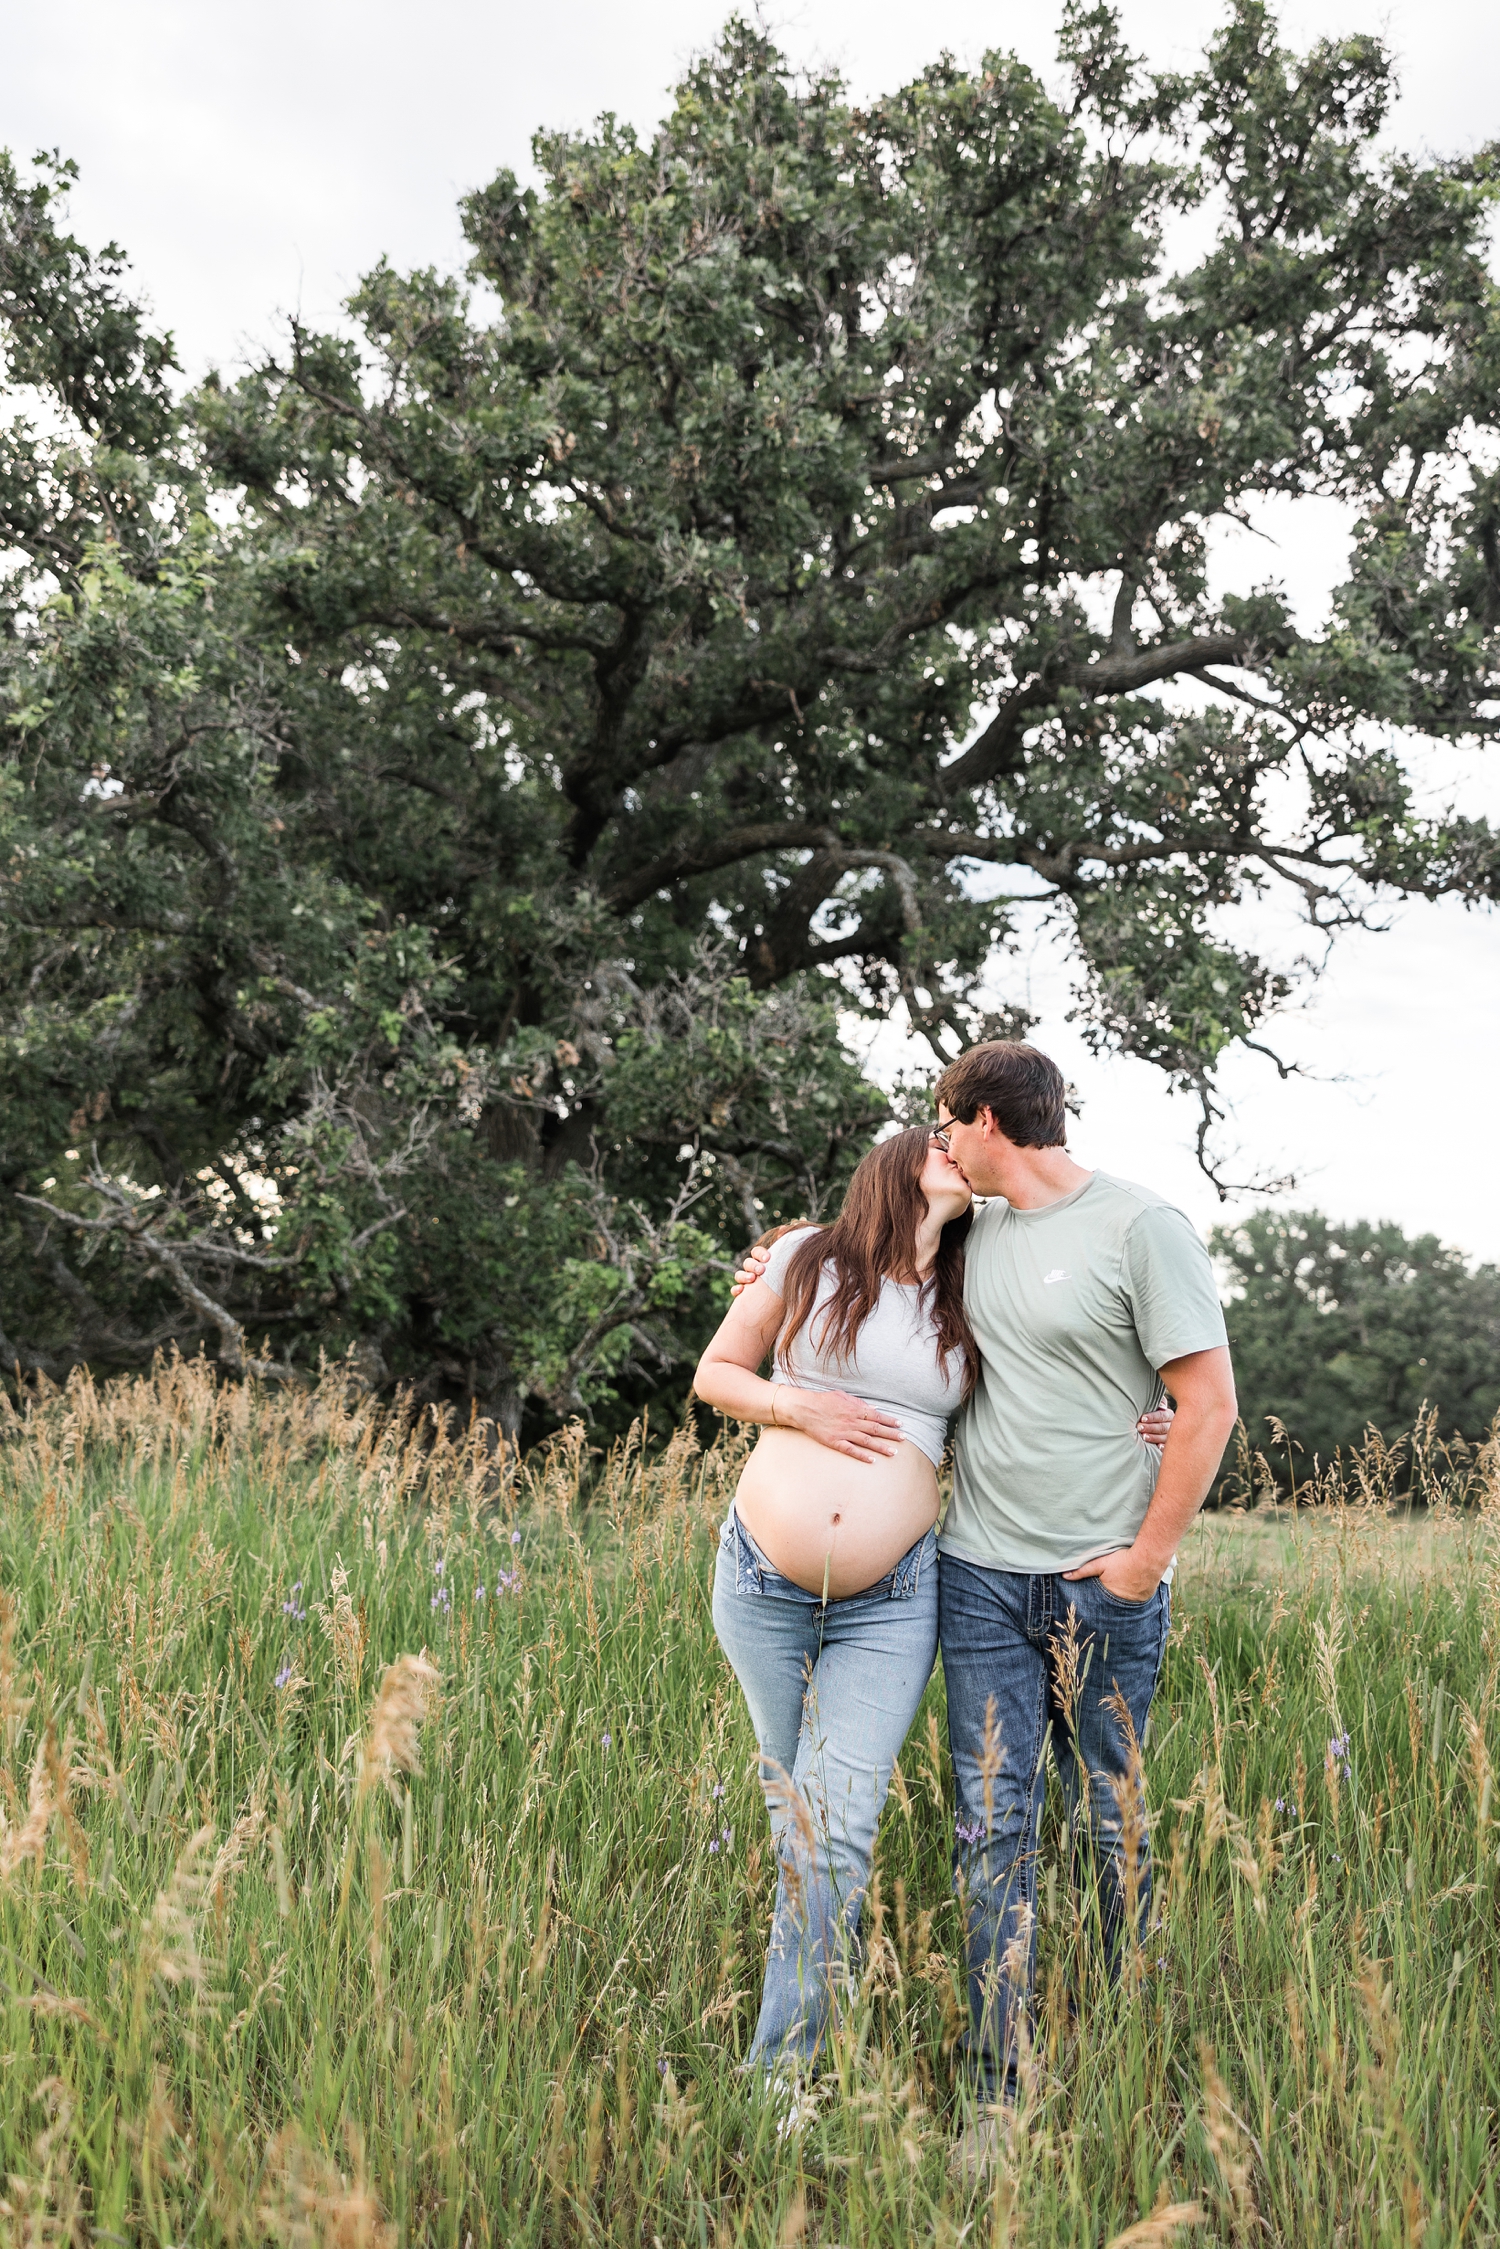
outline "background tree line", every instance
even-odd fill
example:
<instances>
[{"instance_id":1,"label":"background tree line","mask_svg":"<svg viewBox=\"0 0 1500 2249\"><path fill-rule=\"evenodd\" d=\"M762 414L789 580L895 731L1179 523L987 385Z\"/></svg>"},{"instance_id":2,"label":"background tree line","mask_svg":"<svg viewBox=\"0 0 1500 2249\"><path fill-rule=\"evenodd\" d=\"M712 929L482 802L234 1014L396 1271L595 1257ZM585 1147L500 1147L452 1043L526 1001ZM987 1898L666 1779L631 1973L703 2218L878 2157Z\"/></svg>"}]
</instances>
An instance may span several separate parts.
<instances>
[{"instance_id":1,"label":"background tree line","mask_svg":"<svg viewBox=\"0 0 1500 2249\"><path fill-rule=\"evenodd\" d=\"M1251 1445L1263 1450L1283 1481L1358 1445L1371 1425L1391 1443L1411 1431L1423 1409L1435 1410L1437 1434L1478 1444L1490 1435L1500 1411L1500 1267L1471 1264L1432 1235L1410 1238L1392 1224L1335 1224L1317 1212L1285 1213L1262 1209L1238 1224L1216 1229L1211 1242L1226 1284L1227 1314L1242 1416ZM1284 1427L1294 1452L1273 1433L1272 1421Z\"/></svg>"},{"instance_id":2,"label":"background tree line","mask_svg":"<svg viewBox=\"0 0 1500 2249\"><path fill-rule=\"evenodd\" d=\"M905 1102L864 1077L839 1024L902 1007L935 1056L1028 1019L987 1005L1024 895L1066 930L1091 1038L1153 1061L1197 1102L1211 1170L1217 1061L1235 1041L1259 1046L1293 972L1249 947L1225 910L1280 887L1327 939L1394 894L1494 899L1500 854L1483 820L1423 811L1425 746L1490 735L1500 660L1500 317L1486 255L1497 158L1419 161L1381 147L1390 65L1367 37L1288 52L1264 6L1238 0L1192 73L1150 73L1128 54L1108 8L1069 8L1055 91L1003 52L967 72L946 58L868 109L737 21L685 76L659 131L538 136L536 190L503 173L464 202L468 273L369 274L337 334L303 329L242 376L185 388L113 245L95 252L66 231L67 161L0 164L0 314L8 408L0 446L0 1362L28 1374L138 1366L167 1343L273 1379L302 1379L326 1353L533 1432L582 1407L608 1419L674 1381L714 1312L729 1246L779 1218L826 1209L870 1138ZM1277 589L1221 596L1207 569L1213 529L1271 495L1338 497L1359 523L1326 631L1299 631Z\"/></svg>"}]
</instances>

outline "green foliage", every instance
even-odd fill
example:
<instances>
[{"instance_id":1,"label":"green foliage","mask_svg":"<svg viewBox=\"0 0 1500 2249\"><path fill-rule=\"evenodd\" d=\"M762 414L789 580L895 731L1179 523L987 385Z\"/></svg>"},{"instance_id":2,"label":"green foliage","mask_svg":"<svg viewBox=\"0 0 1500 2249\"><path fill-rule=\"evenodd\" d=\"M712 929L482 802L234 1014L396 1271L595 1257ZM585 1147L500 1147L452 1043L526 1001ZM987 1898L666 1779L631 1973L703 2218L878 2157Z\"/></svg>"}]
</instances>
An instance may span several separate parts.
<instances>
[{"instance_id":1,"label":"green foliage","mask_svg":"<svg viewBox=\"0 0 1500 2249\"><path fill-rule=\"evenodd\" d=\"M338 335L305 331L243 379L173 395L170 350L127 295L119 252L90 253L63 228L68 166L0 170L0 321L13 416L0 437L0 712L0 1356L29 1370L144 1363L164 1340L287 1377L354 1347L370 1379L478 1403L510 1429L578 1409L621 1415L680 1367L709 1323L729 1241L775 1218L825 1208L887 1110L841 1040L840 1016L904 1010L935 1050L1027 1019L982 1001L1020 892L1048 903L1073 943L1088 1035L1151 1060L1200 1100L1206 1161L1219 1056L1264 1034L1289 972L1230 937L1224 909L1286 884L1325 931L1359 918L1382 892L1494 898L1497 846L1482 820L1424 813L1423 743L1492 733L1500 607L1494 450L1500 322L1487 256L1495 156L1421 162L1383 151L1388 59L1366 38L1289 53L1259 0L1237 0L1194 73L1153 77L1127 53L1108 9L1068 10L1061 96L1004 53L967 72L946 58L863 111L737 19L683 79L649 143L616 121L537 139L538 189L503 175L464 201L470 271L367 275ZM1299 634L1276 587L1222 599L1209 590L1210 535L1265 495L1337 497L1360 524L1329 630ZM1165 245L1185 212L1203 256L1175 266Z\"/></svg>"},{"instance_id":2,"label":"green foliage","mask_svg":"<svg viewBox=\"0 0 1500 2249\"><path fill-rule=\"evenodd\" d=\"M1220 1517L1186 1541L1147 1763L1157 1874L1142 1971L1125 1997L1104 1988L1090 1885L1076 1886L1055 1787L1040 1836L1037 2027L1011 2159L977 2194L950 2176L964 1991L940 1677L906 1745L879 1835L863 1962L807 2128L786 2137L738 2068L753 2028L775 1871L744 1704L713 1637L704 1591L714 1532L743 1458L738 1443L590 1462L575 1430L510 1485L479 1446L348 1412L337 1391L274 1400L190 1364L101 1393L78 1378L0 1446L0 1929L6 2098L0 2105L0 2223L14 2241L411 2244L783 2249L790 2241L1106 2243L1164 2206L1195 2205L1203 2242L1490 2242L1500 2230L1496 2113L1495 1535L1474 1514L1434 1535L1359 1509L1287 1530ZM387 1664L423 1646L440 1675L428 1717L382 1787L373 1714Z\"/></svg>"},{"instance_id":3,"label":"green foliage","mask_svg":"<svg viewBox=\"0 0 1500 2249\"><path fill-rule=\"evenodd\" d=\"M1305 1477L1313 1462L1359 1446L1371 1425L1392 1442L1431 1409L1438 1438L1482 1443L1500 1413L1500 1269L1486 1265L1471 1269L1462 1256L1430 1235L1409 1239L1393 1224L1336 1225L1320 1214L1261 1211L1236 1226L1216 1230L1211 1245L1228 1270L1230 1294L1226 1309L1242 1414L1252 1445L1267 1449L1280 1468ZM1304 1459L1270 1442L1268 1423L1282 1423Z\"/></svg>"}]
</instances>

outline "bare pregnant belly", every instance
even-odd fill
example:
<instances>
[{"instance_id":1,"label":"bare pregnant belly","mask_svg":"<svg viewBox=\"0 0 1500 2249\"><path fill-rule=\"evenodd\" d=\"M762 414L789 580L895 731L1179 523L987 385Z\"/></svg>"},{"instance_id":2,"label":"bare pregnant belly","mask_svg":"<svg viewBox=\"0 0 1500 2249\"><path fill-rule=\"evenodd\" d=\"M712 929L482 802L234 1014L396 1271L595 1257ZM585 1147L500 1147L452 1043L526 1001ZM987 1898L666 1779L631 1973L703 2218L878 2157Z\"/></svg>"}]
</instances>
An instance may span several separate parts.
<instances>
[{"instance_id":1,"label":"bare pregnant belly","mask_svg":"<svg viewBox=\"0 0 1500 2249\"><path fill-rule=\"evenodd\" d=\"M826 1580L829 1599L845 1599L878 1582L933 1525L940 1509L937 1479L932 1464L918 1446L902 1439L894 1456L871 1463L856 1462L798 1431L765 1428L743 1472L736 1493L736 1511L746 1530L781 1574L810 1592L822 1594Z\"/></svg>"}]
</instances>

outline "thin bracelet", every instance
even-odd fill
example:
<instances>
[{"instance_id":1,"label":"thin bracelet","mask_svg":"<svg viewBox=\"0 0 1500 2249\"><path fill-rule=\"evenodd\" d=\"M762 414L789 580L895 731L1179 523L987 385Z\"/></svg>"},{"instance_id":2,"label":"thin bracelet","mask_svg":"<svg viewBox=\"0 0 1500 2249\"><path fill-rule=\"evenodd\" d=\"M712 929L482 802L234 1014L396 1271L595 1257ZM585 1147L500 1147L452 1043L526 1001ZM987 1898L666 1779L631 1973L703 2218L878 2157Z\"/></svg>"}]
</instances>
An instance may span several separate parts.
<instances>
[{"instance_id":1,"label":"thin bracelet","mask_svg":"<svg viewBox=\"0 0 1500 2249\"><path fill-rule=\"evenodd\" d=\"M777 1386L773 1385L772 1410L772 1426L780 1427L777 1405L776 1390Z\"/></svg>"}]
</instances>

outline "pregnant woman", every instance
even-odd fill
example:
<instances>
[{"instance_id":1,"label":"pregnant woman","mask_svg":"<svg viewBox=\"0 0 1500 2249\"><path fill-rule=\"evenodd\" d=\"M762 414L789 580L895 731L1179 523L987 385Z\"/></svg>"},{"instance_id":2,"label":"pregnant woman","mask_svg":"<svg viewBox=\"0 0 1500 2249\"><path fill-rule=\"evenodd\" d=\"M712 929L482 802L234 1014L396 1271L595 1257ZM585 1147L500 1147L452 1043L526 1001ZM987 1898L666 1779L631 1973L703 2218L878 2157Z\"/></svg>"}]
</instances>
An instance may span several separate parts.
<instances>
[{"instance_id":1,"label":"pregnant woman","mask_svg":"<svg viewBox=\"0 0 1500 2249\"><path fill-rule=\"evenodd\" d=\"M764 1275L738 1297L696 1370L696 1392L711 1406L763 1427L720 1535L713 1602L715 1629L749 1703L778 1859L778 1896L751 2065L795 2074L815 2056L855 1940L877 1826L895 1760L932 1671L937 1639L937 1476L949 1418L974 1382L978 1359L963 1311L963 1246L972 1192L944 1150L919 1128L879 1143L856 1168L841 1215L831 1227L795 1229L775 1242ZM775 1347L772 1379L757 1373Z\"/></svg>"}]
</instances>

